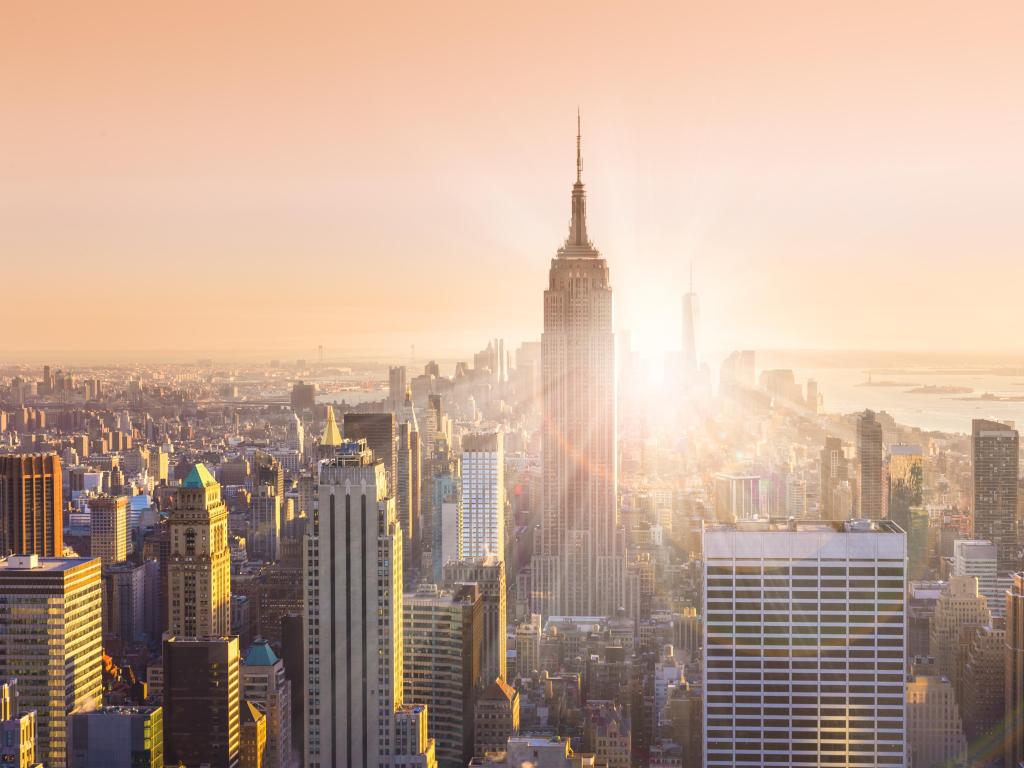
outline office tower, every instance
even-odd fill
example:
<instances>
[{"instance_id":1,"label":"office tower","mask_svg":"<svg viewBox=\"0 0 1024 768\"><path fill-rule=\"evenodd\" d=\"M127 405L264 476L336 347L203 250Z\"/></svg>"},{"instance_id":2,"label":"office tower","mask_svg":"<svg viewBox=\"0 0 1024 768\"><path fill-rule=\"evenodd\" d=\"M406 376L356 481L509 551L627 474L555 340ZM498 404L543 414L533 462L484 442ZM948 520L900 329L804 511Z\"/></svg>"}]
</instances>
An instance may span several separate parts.
<instances>
[{"instance_id":1,"label":"office tower","mask_svg":"<svg viewBox=\"0 0 1024 768\"><path fill-rule=\"evenodd\" d=\"M0 744L3 748L0 752L0 768L38 768L41 764L36 759L36 746L37 714L35 710L23 710L20 705L17 689L17 679L11 678L0 683Z\"/></svg>"},{"instance_id":2,"label":"office tower","mask_svg":"<svg viewBox=\"0 0 1024 768\"><path fill-rule=\"evenodd\" d=\"M931 553L929 549L929 527L930 523L928 510L923 507L911 507L909 517L909 527L906 531L908 536L908 572L910 581L920 581L926 579L930 572Z\"/></svg>"},{"instance_id":3,"label":"office tower","mask_svg":"<svg viewBox=\"0 0 1024 768\"><path fill-rule=\"evenodd\" d=\"M1000 574L1016 571L1020 565L1019 546L1016 525L1019 461L1019 435L1016 430L998 422L977 419L972 421L972 443L974 522L974 539L991 541L997 547L998 569Z\"/></svg>"},{"instance_id":4,"label":"office tower","mask_svg":"<svg viewBox=\"0 0 1024 768\"><path fill-rule=\"evenodd\" d=\"M482 592L483 603L482 678L486 684L498 678L506 680L507 632L506 578L505 562L493 555L480 558L466 559L446 563L444 567L444 585L450 589L461 583L476 583Z\"/></svg>"},{"instance_id":5,"label":"office tower","mask_svg":"<svg viewBox=\"0 0 1024 768\"><path fill-rule=\"evenodd\" d=\"M887 521L855 521L844 522L756 522L731 525L705 524L703 536L705 599L704 645L707 655L704 677L705 766L733 766L741 763L827 765L835 763L870 766L903 764L906 748L904 721L905 689L905 534Z\"/></svg>"},{"instance_id":6,"label":"office tower","mask_svg":"<svg viewBox=\"0 0 1024 768\"><path fill-rule=\"evenodd\" d=\"M165 758L168 765L176 765L181 762L188 766L207 764L224 768L239 767L240 731L239 644L238 637L183 638L168 636L163 641L164 711L164 742Z\"/></svg>"},{"instance_id":7,"label":"office tower","mask_svg":"<svg viewBox=\"0 0 1024 768\"><path fill-rule=\"evenodd\" d=\"M476 558L491 555L503 560L505 555L505 490L503 437L500 432L486 434L469 434L462 437L461 474L462 508L461 545L463 559Z\"/></svg>"},{"instance_id":8,"label":"office tower","mask_svg":"<svg viewBox=\"0 0 1024 768\"><path fill-rule=\"evenodd\" d=\"M960 671L957 658L962 629L970 627L978 628L991 624L991 618L986 599L978 592L978 579L972 576L952 576L937 602L930 624L929 648L939 674L948 678L958 691L960 686Z\"/></svg>"},{"instance_id":9,"label":"office tower","mask_svg":"<svg viewBox=\"0 0 1024 768\"><path fill-rule=\"evenodd\" d=\"M434 577L435 582L441 582L444 564L462 559L462 502L457 490L440 501L438 519L434 525L432 554Z\"/></svg>"},{"instance_id":10,"label":"office tower","mask_svg":"<svg viewBox=\"0 0 1024 768\"><path fill-rule=\"evenodd\" d=\"M857 418L857 449L860 468L859 479L859 517L875 520L882 518L882 490L883 440L881 424L876 420L874 412L867 410Z\"/></svg>"},{"instance_id":11,"label":"office tower","mask_svg":"<svg viewBox=\"0 0 1024 768\"><path fill-rule=\"evenodd\" d=\"M474 713L474 756L483 757L486 752L504 751L508 739L518 734L520 722L520 704L518 692L502 679L494 679L479 695Z\"/></svg>"},{"instance_id":12,"label":"office tower","mask_svg":"<svg viewBox=\"0 0 1024 768\"><path fill-rule=\"evenodd\" d=\"M240 667L241 696L244 701L257 705L266 716L266 750L263 764L268 768L289 768L291 751L291 684L287 678L283 661L277 657L266 640L258 639L252 643Z\"/></svg>"},{"instance_id":13,"label":"office tower","mask_svg":"<svg viewBox=\"0 0 1024 768\"><path fill-rule=\"evenodd\" d=\"M68 719L69 753L69 768L164 768L163 733L163 712L160 706L108 706L94 711L72 714Z\"/></svg>"},{"instance_id":14,"label":"office tower","mask_svg":"<svg viewBox=\"0 0 1024 768\"><path fill-rule=\"evenodd\" d=\"M389 403L391 411L397 411L401 406L404 401L408 387L407 376L407 370L405 366L391 366L389 369Z\"/></svg>"},{"instance_id":15,"label":"office tower","mask_svg":"<svg viewBox=\"0 0 1024 768\"><path fill-rule=\"evenodd\" d=\"M364 439L376 458L383 461L386 476L388 495L394 497L397 489L396 466L398 439L395 414L389 413L346 413L343 417L343 428L345 440L355 440Z\"/></svg>"},{"instance_id":16,"label":"office tower","mask_svg":"<svg viewBox=\"0 0 1024 768\"><path fill-rule=\"evenodd\" d=\"M699 317L699 308L698 297L693 288L692 263L690 269L690 285L689 290L683 297L682 309L683 373L687 380L692 380L698 369L697 340L697 328Z\"/></svg>"},{"instance_id":17,"label":"office tower","mask_svg":"<svg viewBox=\"0 0 1024 768\"><path fill-rule=\"evenodd\" d=\"M102 650L101 565L98 559L68 558L42 558L31 555L10 557L0 563L0 679L17 677L20 707L37 712L36 759L50 768L67 768L67 716L73 712L87 711L100 705L102 693Z\"/></svg>"},{"instance_id":18,"label":"office tower","mask_svg":"<svg viewBox=\"0 0 1024 768\"><path fill-rule=\"evenodd\" d=\"M1004 723L1004 766L1018 766L1024 759L1024 571L1013 574L1011 587L1006 592L1006 613L1004 697L1005 712Z\"/></svg>"},{"instance_id":19,"label":"office tower","mask_svg":"<svg viewBox=\"0 0 1024 768\"><path fill-rule=\"evenodd\" d=\"M958 699L965 734L969 745L983 745L992 759L1002 754L1001 731L1005 710L1006 636L1005 623L996 620L992 625L975 630L968 647L962 675L961 693Z\"/></svg>"},{"instance_id":20,"label":"office tower","mask_svg":"<svg viewBox=\"0 0 1024 768\"><path fill-rule=\"evenodd\" d=\"M293 385L290 397L290 403L293 410L301 412L303 410L313 410L316 405L316 398L317 388L316 384L305 384L300 380Z\"/></svg>"},{"instance_id":21,"label":"office tower","mask_svg":"<svg viewBox=\"0 0 1024 768\"><path fill-rule=\"evenodd\" d=\"M272 563L279 559L281 535L281 505L283 498L277 495L274 488L269 485L259 485L254 490L251 503L251 519L246 547L249 559Z\"/></svg>"},{"instance_id":22,"label":"office tower","mask_svg":"<svg viewBox=\"0 0 1024 768\"><path fill-rule=\"evenodd\" d=\"M978 590L986 599L989 610L993 617L1000 618L1005 615L1005 586L1001 587L998 582L997 573L997 551L995 545L988 541L968 540L954 540L952 576L972 576L978 579Z\"/></svg>"},{"instance_id":23,"label":"office tower","mask_svg":"<svg viewBox=\"0 0 1024 768\"><path fill-rule=\"evenodd\" d=\"M243 700L240 712L240 768L262 768L266 764L264 759L267 745L267 719L264 713L254 704Z\"/></svg>"},{"instance_id":24,"label":"office tower","mask_svg":"<svg viewBox=\"0 0 1024 768\"><path fill-rule=\"evenodd\" d=\"M128 545L128 496L105 496L89 500L91 553L95 557L99 557L103 566L107 567L126 560Z\"/></svg>"},{"instance_id":25,"label":"office tower","mask_svg":"<svg viewBox=\"0 0 1024 768\"><path fill-rule=\"evenodd\" d=\"M848 465L844 456L842 442L838 437L827 437L820 457L819 506L821 517L826 520L844 520L850 516L851 510L837 505L836 491L843 482L849 479Z\"/></svg>"},{"instance_id":26,"label":"office tower","mask_svg":"<svg viewBox=\"0 0 1024 768\"><path fill-rule=\"evenodd\" d=\"M230 577L230 553L228 548L227 509L221 498L221 488L204 464L193 465L181 487L177 489L169 519L170 537L170 555L168 567L169 622L167 631L180 638L196 638L225 636L231 634Z\"/></svg>"},{"instance_id":27,"label":"office tower","mask_svg":"<svg viewBox=\"0 0 1024 768\"><path fill-rule=\"evenodd\" d=\"M440 768L463 768L473 755L473 718L478 689L482 684L480 661L483 633L482 601L479 588L474 584L457 585L453 591L442 591L432 583L421 583L415 592L403 597L404 663L404 697L411 702L427 704L429 711L428 732L437 745L437 757Z\"/></svg>"},{"instance_id":28,"label":"office tower","mask_svg":"<svg viewBox=\"0 0 1024 768\"><path fill-rule=\"evenodd\" d=\"M946 677L914 674L908 678L906 699L907 740L910 750L911 764L915 766L929 766L964 765L967 755L967 744L953 685Z\"/></svg>"},{"instance_id":29,"label":"office tower","mask_svg":"<svg viewBox=\"0 0 1024 768\"><path fill-rule=\"evenodd\" d=\"M919 507L923 504L923 457L921 447L916 445L897 444L890 446L887 475L886 473L888 517L909 534L911 526L911 509Z\"/></svg>"},{"instance_id":30,"label":"office tower","mask_svg":"<svg viewBox=\"0 0 1024 768\"><path fill-rule=\"evenodd\" d=\"M18 554L35 554L41 557L63 557L63 522L62 471L60 458L55 454L17 454L0 457L0 526L3 539L2 552Z\"/></svg>"},{"instance_id":31,"label":"office tower","mask_svg":"<svg viewBox=\"0 0 1024 768\"><path fill-rule=\"evenodd\" d=\"M152 446L149 451L149 471L155 483L167 482L169 475L169 454L161 449L159 446Z\"/></svg>"},{"instance_id":32,"label":"office tower","mask_svg":"<svg viewBox=\"0 0 1024 768\"><path fill-rule=\"evenodd\" d=\"M624 541L618 518L617 497L618 472L614 342L612 327L612 294L607 263L590 241L586 226L586 203L578 132L577 141L577 178L572 191L572 211L569 235L551 263L548 287L544 294L544 330L542 336L543 415L542 419L543 503L540 537L531 563L537 607L544 614L612 616L624 603Z\"/></svg>"},{"instance_id":33,"label":"office tower","mask_svg":"<svg viewBox=\"0 0 1024 768\"><path fill-rule=\"evenodd\" d=\"M102 569L103 599L103 633L106 638L115 637L125 643L133 643L142 639L147 630L145 621L146 603L146 567L129 562L122 562Z\"/></svg>"},{"instance_id":34,"label":"office tower","mask_svg":"<svg viewBox=\"0 0 1024 768\"><path fill-rule=\"evenodd\" d=\"M307 654L305 767L309 768L346 768L387 765L395 753L395 709L402 704L402 538L382 461L376 460L364 440L340 444L335 458L320 462L319 502L309 528L305 563L306 613L305 647Z\"/></svg>"},{"instance_id":35,"label":"office tower","mask_svg":"<svg viewBox=\"0 0 1024 768\"><path fill-rule=\"evenodd\" d=\"M768 513L765 508L767 499L762 499L762 478L758 476L724 474L726 473L715 474L715 509L716 519L721 522L753 519Z\"/></svg>"}]
</instances>

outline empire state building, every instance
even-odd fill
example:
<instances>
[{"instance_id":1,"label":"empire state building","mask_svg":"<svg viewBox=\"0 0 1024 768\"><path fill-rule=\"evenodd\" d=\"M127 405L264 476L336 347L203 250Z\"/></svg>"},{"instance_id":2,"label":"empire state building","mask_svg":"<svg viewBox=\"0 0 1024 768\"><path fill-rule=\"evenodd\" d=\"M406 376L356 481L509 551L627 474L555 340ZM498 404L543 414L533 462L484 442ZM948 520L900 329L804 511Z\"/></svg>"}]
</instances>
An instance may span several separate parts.
<instances>
[{"instance_id":1,"label":"empire state building","mask_svg":"<svg viewBox=\"0 0 1024 768\"><path fill-rule=\"evenodd\" d=\"M533 558L532 609L545 615L613 615L624 603L624 537L619 525L617 501L617 438L614 345L612 326L612 294L607 263L588 238L579 131L577 141L577 178L571 196L571 220L568 237L551 262L548 287L544 294L544 327L541 350L543 494L542 522Z\"/></svg>"}]
</instances>

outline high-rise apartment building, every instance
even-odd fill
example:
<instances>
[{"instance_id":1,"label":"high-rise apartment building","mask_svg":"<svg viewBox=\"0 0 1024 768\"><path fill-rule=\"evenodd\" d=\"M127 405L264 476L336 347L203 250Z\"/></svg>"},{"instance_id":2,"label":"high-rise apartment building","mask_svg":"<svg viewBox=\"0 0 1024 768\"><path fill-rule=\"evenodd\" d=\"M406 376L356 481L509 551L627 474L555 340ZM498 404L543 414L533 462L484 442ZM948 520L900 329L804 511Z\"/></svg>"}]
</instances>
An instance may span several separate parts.
<instances>
[{"instance_id":1,"label":"high-rise apartment building","mask_svg":"<svg viewBox=\"0 0 1024 768\"><path fill-rule=\"evenodd\" d=\"M887 521L857 521L844 522L758 522L705 526L703 536L705 600L704 646L707 654L704 684L705 766L764 765L904 766L906 749L905 706L905 604L906 536Z\"/></svg>"},{"instance_id":2,"label":"high-rise apartment building","mask_svg":"<svg viewBox=\"0 0 1024 768\"><path fill-rule=\"evenodd\" d=\"M231 633L230 553L228 547L228 510L221 498L221 487L202 463L194 465L182 485L176 492L169 520L170 536L170 556L167 568L169 606L168 617L168 632L180 638L225 637Z\"/></svg>"},{"instance_id":3,"label":"high-rise apartment building","mask_svg":"<svg viewBox=\"0 0 1024 768\"><path fill-rule=\"evenodd\" d=\"M17 677L20 708L37 712L36 759L50 768L67 768L67 716L72 713L94 709L102 702L102 626L101 564L98 559L41 558L31 555L10 557L0 562L0 679Z\"/></svg>"},{"instance_id":4,"label":"high-rise apartment building","mask_svg":"<svg viewBox=\"0 0 1024 768\"><path fill-rule=\"evenodd\" d=\"M396 743L396 711L403 704L402 537L382 462L375 459L365 440L337 445L335 458L320 462L318 507L309 526L305 561L306 607L306 720L305 768L386 768L399 758Z\"/></svg>"},{"instance_id":5,"label":"high-rise apartment building","mask_svg":"<svg viewBox=\"0 0 1024 768\"><path fill-rule=\"evenodd\" d=\"M858 494L859 510L859 517L873 520L882 519L882 502L883 482L882 478L883 460L883 438L882 427L871 410L866 410L857 420L857 450L860 469Z\"/></svg>"},{"instance_id":6,"label":"high-rise apartment building","mask_svg":"<svg viewBox=\"0 0 1024 768\"><path fill-rule=\"evenodd\" d=\"M467 559L493 556L503 560L505 555L505 490L503 436L501 432L486 434L469 434L462 437L461 474L462 516L461 534L462 542L462 557Z\"/></svg>"},{"instance_id":7,"label":"high-rise apartment building","mask_svg":"<svg viewBox=\"0 0 1024 768\"><path fill-rule=\"evenodd\" d=\"M123 496L103 496L89 501L91 555L100 558L103 566L107 567L126 560L128 547L128 514L129 498Z\"/></svg>"},{"instance_id":8,"label":"high-rise apartment building","mask_svg":"<svg viewBox=\"0 0 1024 768\"><path fill-rule=\"evenodd\" d=\"M63 506L62 467L59 455L49 454L21 454L0 456L0 533L2 537L2 552L23 555L35 554L41 557L63 557Z\"/></svg>"},{"instance_id":9,"label":"high-rise apartment building","mask_svg":"<svg viewBox=\"0 0 1024 768\"><path fill-rule=\"evenodd\" d=\"M542 336L542 409L543 505L539 540L532 559L534 609L546 614L581 615L612 615L624 604L624 537L620 527L617 503L618 472L614 340L612 326L612 291L607 263L588 237L579 132L577 138L577 178L572 190L570 234L551 262L548 287L544 294L544 328Z\"/></svg>"},{"instance_id":10,"label":"high-rise apartment building","mask_svg":"<svg viewBox=\"0 0 1024 768\"><path fill-rule=\"evenodd\" d=\"M163 709L159 706L108 706L89 712L72 714L68 721L69 745L69 768L164 768L163 733Z\"/></svg>"},{"instance_id":11,"label":"high-rise apartment building","mask_svg":"<svg viewBox=\"0 0 1024 768\"><path fill-rule=\"evenodd\" d=\"M444 567L444 584L450 590L460 583L476 583L480 589L483 601L482 677L487 685L498 678L506 680L507 650L507 606L506 573L504 561L493 555L480 558L458 560L447 563Z\"/></svg>"},{"instance_id":12,"label":"high-rise apartment building","mask_svg":"<svg viewBox=\"0 0 1024 768\"><path fill-rule=\"evenodd\" d=\"M166 765L200 766L206 764L223 768L238 768L240 756L240 711L239 642L237 637L182 638L167 636L163 643L163 667L164 749Z\"/></svg>"},{"instance_id":13,"label":"high-rise apartment building","mask_svg":"<svg viewBox=\"0 0 1024 768\"><path fill-rule=\"evenodd\" d=\"M266 640L259 639L253 642L246 654L240 668L240 683L242 700L259 706L266 715L266 750L262 764L268 768L291 768L291 684L286 675L283 661L277 657Z\"/></svg>"},{"instance_id":14,"label":"high-rise apartment building","mask_svg":"<svg viewBox=\"0 0 1024 768\"><path fill-rule=\"evenodd\" d=\"M972 439L974 539L991 541L996 547L999 573L1015 572L1021 567L1017 529L1018 478L1019 468L1019 432L1002 423L977 419L972 422Z\"/></svg>"},{"instance_id":15,"label":"high-rise apartment building","mask_svg":"<svg viewBox=\"0 0 1024 768\"><path fill-rule=\"evenodd\" d=\"M481 673L481 652L483 636L483 606L479 588L474 584L459 584L451 591L440 591L435 584L423 583L412 593L403 597L404 664L404 696L408 701L427 704L429 712L428 733L435 742L438 763L441 768L463 768L472 757L474 712L477 695L483 684Z\"/></svg>"}]
</instances>

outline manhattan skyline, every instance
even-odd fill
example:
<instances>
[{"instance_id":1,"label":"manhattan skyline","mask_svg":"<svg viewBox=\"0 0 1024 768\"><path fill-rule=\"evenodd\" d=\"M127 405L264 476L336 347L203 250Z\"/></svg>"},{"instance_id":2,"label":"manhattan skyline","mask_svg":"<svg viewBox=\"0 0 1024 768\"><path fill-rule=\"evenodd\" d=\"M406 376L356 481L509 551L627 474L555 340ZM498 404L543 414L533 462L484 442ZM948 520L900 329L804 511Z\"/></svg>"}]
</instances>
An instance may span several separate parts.
<instances>
[{"instance_id":1,"label":"manhattan skyline","mask_svg":"<svg viewBox=\"0 0 1024 768\"><path fill-rule=\"evenodd\" d=\"M879 22L869 7L786 3L773 10L694 3L673 8L529 7L524 15L443 6L429 18L411 5L395 20L311 3L302 14L237 6L166 11L102 2L51 19L32 7L13 8L2 29L0 140L9 148L0 185L0 248L11 280L31 280L39 263L56 269L43 318L31 292L18 293L0 309L0 320L23 328L18 341L2 344L7 354L142 352L158 357L194 351L252 357L264 350L309 354L319 344L351 354L405 355L411 343L435 355L464 355L479 334L537 339L541 327L532 288L543 280L546 248L566 227L559 190L571 163L574 110L582 108L596 237L616 265L616 331L631 330L636 347L653 352L680 348L679 307L693 262L707 350L754 348L1019 351L1013 300L1023 242L1020 78L1024 57L1013 36L1024 12L1014 3L992 3L966 16L953 5L902 3ZM375 316L368 297L352 296L339 308L337 290L348 279L386 282L397 311ZM265 318L258 340L226 320L236 313ZM187 314L171 311L186 282L195 300ZM83 286L109 291L112 301L83 304ZM460 302L431 301L446 286L460 293ZM153 316L159 335L146 323L123 323L123 316Z\"/></svg>"}]
</instances>

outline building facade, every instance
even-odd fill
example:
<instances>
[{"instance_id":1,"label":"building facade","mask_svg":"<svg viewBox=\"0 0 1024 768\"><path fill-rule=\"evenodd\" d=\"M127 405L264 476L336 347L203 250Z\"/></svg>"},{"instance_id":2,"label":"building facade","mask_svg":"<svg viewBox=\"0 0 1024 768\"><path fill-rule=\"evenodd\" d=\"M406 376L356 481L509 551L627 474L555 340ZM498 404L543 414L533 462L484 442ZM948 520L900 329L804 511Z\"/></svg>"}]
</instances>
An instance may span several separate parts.
<instances>
[{"instance_id":1,"label":"building facade","mask_svg":"<svg viewBox=\"0 0 1024 768\"><path fill-rule=\"evenodd\" d=\"M1017 534L1018 477L1019 469L1019 435L1017 431L1001 423L977 419L972 422L972 452L974 519L974 539L991 541L996 547L999 574L1014 572L1020 568L1019 544Z\"/></svg>"},{"instance_id":2,"label":"building facade","mask_svg":"<svg viewBox=\"0 0 1024 768\"><path fill-rule=\"evenodd\" d=\"M462 522L461 529L463 558L479 558L490 555L503 560L505 552L505 490L503 437L500 432L486 434L463 435L461 462Z\"/></svg>"},{"instance_id":3,"label":"building facade","mask_svg":"<svg viewBox=\"0 0 1024 768\"><path fill-rule=\"evenodd\" d=\"M63 492L61 459L55 454L18 454L0 457L0 533L2 537L2 552L23 555L35 554L41 557L63 557Z\"/></svg>"}]
</instances>

